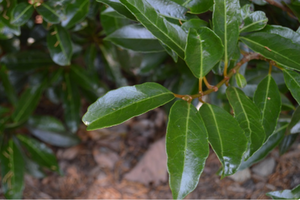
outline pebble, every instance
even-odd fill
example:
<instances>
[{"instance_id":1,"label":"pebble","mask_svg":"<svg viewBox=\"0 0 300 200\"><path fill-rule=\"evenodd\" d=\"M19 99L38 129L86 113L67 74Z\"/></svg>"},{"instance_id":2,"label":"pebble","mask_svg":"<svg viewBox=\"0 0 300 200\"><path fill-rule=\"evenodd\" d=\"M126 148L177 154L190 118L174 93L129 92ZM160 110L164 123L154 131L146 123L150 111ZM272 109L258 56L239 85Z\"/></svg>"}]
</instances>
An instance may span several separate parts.
<instances>
[{"instance_id":1,"label":"pebble","mask_svg":"<svg viewBox=\"0 0 300 200\"><path fill-rule=\"evenodd\" d=\"M264 160L252 168L252 171L256 174L260 176L262 176L266 177L271 174L272 174L275 168L276 164L275 159L271 157L272 158L268 158Z\"/></svg>"},{"instance_id":2,"label":"pebble","mask_svg":"<svg viewBox=\"0 0 300 200\"><path fill-rule=\"evenodd\" d=\"M250 168L246 168L246 169L239 171L234 174L228 177L230 178L237 182L243 182L251 178L251 173L249 169Z\"/></svg>"}]
</instances>

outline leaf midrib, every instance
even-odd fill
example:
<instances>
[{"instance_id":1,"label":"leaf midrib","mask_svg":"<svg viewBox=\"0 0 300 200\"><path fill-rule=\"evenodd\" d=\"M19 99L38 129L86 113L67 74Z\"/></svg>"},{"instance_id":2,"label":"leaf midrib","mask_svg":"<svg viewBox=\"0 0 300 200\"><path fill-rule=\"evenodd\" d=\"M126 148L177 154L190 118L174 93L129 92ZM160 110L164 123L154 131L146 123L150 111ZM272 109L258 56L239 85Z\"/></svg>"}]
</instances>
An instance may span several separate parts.
<instances>
[{"instance_id":1,"label":"leaf midrib","mask_svg":"<svg viewBox=\"0 0 300 200\"><path fill-rule=\"evenodd\" d=\"M265 120L264 117L266 108L268 95L270 87L269 89L270 86L271 78L270 74L269 76L268 74L268 79L266 92L265 95L266 93L264 100L264 105L262 111L262 119Z\"/></svg>"},{"instance_id":2,"label":"leaf midrib","mask_svg":"<svg viewBox=\"0 0 300 200\"><path fill-rule=\"evenodd\" d=\"M43 4L42 5L42 6L49 10L49 11L55 15L59 18L61 17L49 6L45 3Z\"/></svg>"},{"instance_id":3,"label":"leaf midrib","mask_svg":"<svg viewBox=\"0 0 300 200\"><path fill-rule=\"evenodd\" d=\"M28 107L29 107L28 104L30 104L35 97L36 91L37 93L38 88L37 88L33 95L30 95L29 100L30 101L26 101L26 103L21 107L25 109L21 109L18 113L14 119L17 123L20 119L20 118ZM30 92L29 89L28 92Z\"/></svg>"},{"instance_id":4,"label":"leaf midrib","mask_svg":"<svg viewBox=\"0 0 300 200\"><path fill-rule=\"evenodd\" d=\"M55 30L56 34L55 34L57 39L59 43L59 45L62 51L68 62L69 65L69 58L66 52L65 53L65 49L63 47L59 34L57 30L57 28L55 25Z\"/></svg>"},{"instance_id":5,"label":"leaf midrib","mask_svg":"<svg viewBox=\"0 0 300 200\"><path fill-rule=\"evenodd\" d=\"M296 81L294 77L290 75L291 74L287 71L289 70L285 70L285 71L289 76L299 87L300 89L300 84Z\"/></svg>"},{"instance_id":6,"label":"leaf midrib","mask_svg":"<svg viewBox=\"0 0 300 200\"><path fill-rule=\"evenodd\" d=\"M253 26L261 22L267 21L267 19L265 19L263 20L257 21L253 23L251 23L248 25L243 27L240 31L241 32L249 27Z\"/></svg>"},{"instance_id":7,"label":"leaf midrib","mask_svg":"<svg viewBox=\"0 0 300 200\"><path fill-rule=\"evenodd\" d=\"M201 35L197 33L198 37L199 37L200 45L199 44L200 50L200 57L199 55L200 61L200 67L199 65L200 69L200 78L203 78L203 43L201 37Z\"/></svg>"},{"instance_id":8,"label":"leaf midrib","mask_svg":"<svg viewBox=\"0 0 300 200\"><path fill-rule=\"evenodd\" d=\"M18 15L17 18L16 18L11 22L13 23L19 20L21 17L22 16L30 9L32 5L28 5L25 10Z\"/></svg>"}]
</instances>

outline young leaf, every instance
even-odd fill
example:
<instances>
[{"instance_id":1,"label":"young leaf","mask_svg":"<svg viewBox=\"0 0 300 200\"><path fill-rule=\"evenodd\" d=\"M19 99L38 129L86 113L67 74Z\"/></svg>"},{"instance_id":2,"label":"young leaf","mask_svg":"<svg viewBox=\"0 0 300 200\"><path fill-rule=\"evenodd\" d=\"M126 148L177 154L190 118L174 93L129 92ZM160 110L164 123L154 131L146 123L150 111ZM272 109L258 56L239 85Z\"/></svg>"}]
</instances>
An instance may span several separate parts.
<instances>
[{"instance_id":1,"label":"young leaf","mask_svg":"<svg viewBox=\"0 0 300 200\"><path fill-rule=\"evenodd\" d=\"M300 74L294 71L285 69L284 71L283 69L284 78L286 85L290 91L295 100L297 101L300 106Z\"/></svg>"},{"instance_id":2,"label":"young leaf","mask_svg":"<svg viewBox=\"0 0 300 200\"><path fill-rule=\"evenodd\" d=\"M184 58L184 51L186 43L186 39L187 35L180 26L173 24L168 21L163 17L145 0L120 0L136 17L151 33L170 48L177 53L179 57Z\"/></svg>"},{"instance_id":3,"label":"young leaf","mask_svg":"<svg viewBox=\"0 0 300 200\"><path fill-rule=\"evenodd\" d=\"M229 65L229 59L231 55L235 50L236 45L237 45L239 35L240 15L240 11L239 13L240 8L239 1L237 0L215 0L215 3L213 9L213 29L216 34L220 37L223 43L224 47L224 55L225 65Z\"/></svg>"},{"instance_id":4,"label":"young leaf","mask_svg":"<svg viewBox=\"0 0 300 200\"><path fill-rule=\"evenodd\" d=\"M266 193L266 195L274 199L283 199L298 200L300 196L300 185L297 186L291 190L289 190L275 191Z\"/></svg>"},{"instance_id":5,"label":"young leaf","mask_svg":"<svg viewBox=\"0 0 300 200\"><path fill-rule=\"evenodd\" d=\"M147 29L140 25L134 24L130 25L124 26L123 27L117 30L105 38L105 40L108 40L119 46L123 47L123 48L135 51L144 52L153 52L164 51L163 47L160 44L156 37L153 36L152 33L147 30Z\"/></svg>"},{"instance_id":6,"label":"young leaf","mask_svg":"<svg viewBox=\"0 0 300 200\"><path fill-rule=\"evenodd\" d=\"M235 76L236 84L237 82L238 87L243 88L247 85L247 81L245 77L241 74L238 72Z\"/></svg>"},{"instance_id":7,"label":"young leaf","mask_svg":"<svg viewBox=\"0 0 300 200\"><path fill-rule=\"evenodd\" d=\"M93 130L113 126L121 123L133 117L144 113L155 108L165 104L174 99L174 95L168 90L160 85L156 83L145 83L140 85L123 87L109 92L100 98L93 104L88 108L87 113L83 116L82 120L87 126L87 130Z\"/></svg>"},{"instance_id":8,"label":"young leaf","mask_svg":"<svg viewBox=\"0 0 300 200\"><path fill-rule=\"evenodd\" d=\"M168 168L170 183L170 185L174 199L182 199L196 188L198 184L200 176L204 168L205 162L209 154L209 147L207 137L207 131L200 115L196 108L190 103L181 100L175 102L170 111L166 139L166 148L168 159Z\"/></svg>"},{"instance_id":9,"label":"young leaf","mask_svg":"<svg viewBox=\"0 0 300 200\"><path fill-rule=\"evenodd\" d=\"M67 30L59 26L54 26L54 32L49 32L47 38L47 45L51 56L53 61L59 65L63 66L68 65L70 65L70 62L73 50L72 49L72 45L69 33L68 34Z\"/></svg>"},{"instance_id":10,"label":"young leaf","mask_svg":"<svg viewBox=\"0 0 300 200\"><path fill-rule=\"evenodd\" d=\"M54 7L48 2L43 2L41 5L36 8L37 12L42 16L44 20L48 22L53 24L57 24L61 21L60 16L57 12L55 7Z\"/></svg>"},{"instance_id":11,"label":"young leaf","mask_svg":"<svg viewBox=\"0 0 300 200\"><path fill-rule=\"evenodd\" d=\"M16 5L13 10L12 13L12 17L11 24L18 26L20 26L26 23L32 15L34 9L33 5L26 3L21 3L17 5Z\"/></svg>"},{"instance_id":12,"label":"young leaf","mask_svg":"<svg viewBox=\"0 0 300 200\"><path fill-rule=\"evenodd\" d=\"M187 64L193 73L197 78L201 78L205 77L208 73L221 58L222 58L224 49L221 39L211 30L205 27L203 27L196 30L191 28L188 34L187 43L185 51L185 60Z\"/></svg>"},{"instance_id":13,"label":"young leaf","mask_svg":"<svg viewBox=\"0 0 300 200\"><path fill-rule=\"evenodd\" d=\"M213 4L213 0L171 0L173 1L183 6L184 6L190 10L188 12L195 14L199 14L203 13L207 11L211 8Z\"/></svg>"},{"instance_id":14,"label":"young leaf","mask_svg":"<svg viewBox=\"0 0 300 200\"><path fill-rule=\"evenodd\" d=\"M262 125L263 125L266 135L266 140L270 137L274 130L276 126L279 115L281 111L281 98L280 93L278 87L276 83L270 74L267 77L262 80L258 86L254 95L254 102L261 112Z\"/></svg>"},{"instance_id":15,"label":"young leaf","mask_svg":"<svg viewBox=\"0 0 300 200\"><path fill-rule=\"evenodd\" d=\"M88 13L89 9L90 0L76 0L71 3L68 3L66 7L66 12L65 17L62 21L62 26L68 29L70 28L84 19Z\"/></svg>"},{"instance_id":16,"label":"young leaf","mask_svg":"<svg viewBox=\"0 0 300 200\"><path fill-rule=\"evenodd\" d=\"M8 143L8 144L5 145L1 151L0 157L1 163L1 176L2 186L1 188L4 194L7 199L21 199L24 187L24 182L25 164L22 155L21 151L19 149L12 139L10 139Z\"/></svg>"},{"instance_id":17,"label":"young leaf","mask_svg":"<svg viewBox=\"0 0 300 200\"><path fill-rule=\"evenodd\" d=\"M266 137L263 127L261 124L261 118L260 111L256 105L244 94L244 92L237 88L231 87L227 87L226 93L228 100L234 111L234 115L240 126L244 131L248 139L248 150L244 156L246 159L253 155L253 153L259 149L262 145Z\"/></svg>"},{"instance_id":18,"label":"young leaf","mask_svg":"<svg viewBox=\"0 0 300 200\"><path fill-rule=\"evenodd\" d=\"M52 150L43 143L41 143L38 141L32 138L20 134L17 136L20 141L21 141L22 145L26 147L26 148L30 154L31 158L35 161L41 166L43 166L55 171L59 172L59 169L56 157L53 153Z\"/></svg>"},{"instance_id":19,"label":"young leaf","mask_svg":"<svg viewBox=\"0 0 300 200\"><path fill-rule=\"evenodd\" d=\"M17 103L17 97L16 92L11 83L8 76L8 72L6 68L7 67L3 65L1 66L0 64L0 78L3 86L5 90L5 93L9 101L15 106Z\"/></svg>"},{"instance_id":20,"label":"young leaf","mask_svg":"<svg viewBox=\"0 0 300 200\"><path fill-rule=\"evenodd\" d=\"M265 14L265 13L261 11L257 11L255 12L250 14L244 19L244 23L243 26L240 30L241 34L243 32L248 32L257 31L263 29L266 25L268 21L268 19Z\"/></svg>"},{"instance_id":21,"label":"young leaf","mask_svg":"<svg viewBox=\"0 0 300 200\"><path fill-rule=\"evenodd\" d=\"M95 1L103 3L111 7L119 13L124 16L128 18L128 19L135 20L136 20L135 16L133 16L129 10L124 6L121 4L120 0L97 0Z\"/></svg>"},{"instance_id":22,"label":"young leaf","mask_svg":"<svg viewBox=\"0 0 300 200\"><path fill-rule=\"evenodd\" d=\"M234 174L237 170L242 160L243 155L247 148L247 138L244 132L240 127L238 123L229 113L222 109L216 106L208 104L203 104L200 109L200 113L205 125L208 132L209 141L212 147L222 164L223 168L222 177L225 177Z\"/></svg>"}]
</instances>

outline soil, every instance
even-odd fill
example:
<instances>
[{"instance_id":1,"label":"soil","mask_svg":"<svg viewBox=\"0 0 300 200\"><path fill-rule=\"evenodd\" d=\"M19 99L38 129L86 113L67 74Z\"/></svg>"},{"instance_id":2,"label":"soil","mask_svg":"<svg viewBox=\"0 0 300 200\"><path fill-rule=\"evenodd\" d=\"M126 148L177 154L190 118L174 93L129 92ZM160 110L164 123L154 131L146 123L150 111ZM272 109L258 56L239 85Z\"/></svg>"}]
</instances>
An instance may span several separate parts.
<instances>
[{"instance_id":1,"label":"soil","mask_svg":"<svg viewBox=\"0 0 300 200\"><path fill-rule=\"evenodd\" d=\"M149 151L157 148L151 148L154 143L158 141L162 141L165 135L166 125L166 117L164 113L160 108L155 110L130 120L116 127L89 132L85 131L85 127L81 126L78 132L79 137L82 139L82 144L71 148L63 149L54 149L58 159L63 176L53 172L47 172L48 176L43 178L35 178L30 175L25 175L25 188L23 197L30 199L48 199L52 198L73 199L171 199L172 195L168 183L168 179L166 170L164 153L155 152L151 156L158 156L155 161L151 163L151 159L143 159ZM199 184L195 190L186 197L190 199L271 199L265 195L266 192L293 188L300 183L300 143L298 139L286 154L279 156L278 149L273 150L268 157L275 160L275 167L268 175L264 177L253 172L253 167L250 168L250 176L244 180L238 182L228 177L221 180L217 173L221 165L215 154L211 151L206 163L205 168L201 176ZM148 180L143 179L144 175L136 174L136 182L127 179L129 172L131 177L135 176L136 171L143 172L135 167L142 166L141 162L148 162L144 167L156 166L160 160L163 164L162 175L159 177L153 177Z\"/></svg>"}]
</instances>

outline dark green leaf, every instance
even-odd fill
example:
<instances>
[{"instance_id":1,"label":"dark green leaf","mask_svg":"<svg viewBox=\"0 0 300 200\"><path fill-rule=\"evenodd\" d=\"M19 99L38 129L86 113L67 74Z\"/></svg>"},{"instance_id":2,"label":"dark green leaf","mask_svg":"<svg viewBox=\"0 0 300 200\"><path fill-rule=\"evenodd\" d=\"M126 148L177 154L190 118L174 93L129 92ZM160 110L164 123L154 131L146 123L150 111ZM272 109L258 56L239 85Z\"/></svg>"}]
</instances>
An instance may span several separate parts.
<instances>
[{"instance_id":1,"label":"dark green leaf","mask_svg":"<svg viewBox=\"0 0 300 200\"><path fill-rule=\"evenodd\" d=\"M170 91L158 84L154 83L145 83L140 85L123 87L109 92L99 99L93 104L88 108L87 113L83 116L82 121L88 126L86 130L93 130L111 126L119 124L133 117L144 113L155 108L165 104L170 101L174 99L174 95Z\"/></svg>"},{"instance_id":2,"label":"dark green leaf","mask_svg":"<svg viewBox=\"0 0 300 200\"><path fill-rule=\"evenodd\" d=\"M256 151L261 147L266 137L263 127L261 124L262 117L261 119L260 111L256 105L244 94L244 92L237 88L231 87L227 87L226 93L228 100L234 111L234 115L240 126L244 131L248 139L248 151L244 154L245 159L249 158Z\"/></svg>"},{"instance_id":3,"label":"dark green leaf","mask_svg":"<svg viewBox=\"0 0 300 200\"><path fill-rule=\"evenodd\" d=\"M297 186L291 190L286 190L270 192L266 193L266 195L273 198L274 199L286 199L295 200L299 200L300 194L300 185Z\"/></svg>"},{"instance_id":4,"label":"dark green leaf","mask_svg":"<svg viewBox=\"0 0 300 200\"><path fill-rule=\"evenodd\" d=\"M46 176L45 174L39 165L35 162L27 157L24 157L25 163L26 172L33 176L34 177L40 179L40 178L44 178Z\"/></svg>"},{"instance_id":5,"label":"dark green leaf","mask_svg":"<svg viewBox=\"0 0 300 200\"><path fill-rule=\"evenodd\" d=\"M286 96L281 93L280 96L281 94L282 106L282 111L288 111L295 110L295 107L292 103Z\"/></svg>"},{"instance_id":6,"label":"dark green leaf","mask_svg":"<svg viewBox=\"0 0 300 200\"><path fill-rule=\"evenodd\" d=\"M28 127L31 133L36 137L45 142L55 146L62 147L70 147L76 145L80 142L80 140L77 136L66 131L63 125L60 121L55 118L48 116L34 116L36 117L31 117L28 121Z\"/></svg>"},{"instance_id":7,"label":"dark green leaf","mask_svg":"<svg viewBox=\"0 0 300 200\"><path fill-rule=\"evenodd\" d=\"M205 162L209 152L209 147L207 137L207 131L200 115L196 108L190 103L181 100L175 102L170 111L166 139L166 148L168 159L168 168L170 185L174 199L182 199L196 188L198 184L200 176L204 168Z\"/></svg>"},{"instance_id":8,"label":"dark green leaf","mask_svg":"<svg viewBox=\"0 0 300 200\"><path fill-rule=\"evenodd\" d=\"M194 29L190 29L188 34L187 43L185 51L185 60L187 64L193 73L196 78L202 78L206 76L211 70L218 61L222 58L224 49L221 39L211 30L205 27L202 27L197 30Z\"/></svg>"},{"instance_id":9,"label":"dark green leaf","mask_svg":"<svg viewBox=\"0 0 300 200\"><path fill-rule=\"evenodd\" d=\"M238 72L235 76L236 84L237 82L238 87L243 88L247 85L247 81L243 75Z\"/></svg>"},{"instance_id":10,"label":"dark green leaf","mask_svg":"<svg viewBox=\"0 0 300 200\"><path fill-rule=\"evenodd\" d=\"M204 26L206 27L208 24L207 22L198 18L194 18L196 19L191 19L187 21L182 24L181 28L187 32L188 34L189 29L192 28L197 30L198 29Z\"/></svg>"},{"instance_id":11,"label":"dark green leaf","mask_svg":"<svg viewBox=\"0 0 300 200\"><path fill-rule=\"evenodd\" d=\"M50 23L55 24L59 23L61 21L60 16L57 11L55 7L54 7L48 2L43 2L40 6L36 8L37 12L42 16L44 20Z\"/></svg>"},{"instance_id":12,"label":"dark green leaf","mask_svg":"<svg viewBox=\"0 0 300 200\"><path fill-rule=\"evenodd\" d=\"M0 39L11 39L14 35L19 36L21 32L19 26L12 25L7 17L5 19L1 14L0 17Z\"/></svg>"},{"instance_id":13,"label":"dark green leaf","mask_svg":"<svg viewBox=\"0 0 300 200\"><path fill-rule=\"evenodd\" d=\"M175 63L179 62L178 61L178 54L174 51L168 47L168 46L161 42L162 43L160 43L165 50L172 58Z\"/></svg>"},{"instance_id":14,"label":"dark green leaf","mask_svg":"<svg viewBox=\"0 0 300 200\"><path fill-rule=\"evenodd\" d=\"M17 5L15 5L17 6L13 9L12 14L11 24L15 25L20 26L26 23L32 15L34 10L34 9L33 5L26 3L21 3Z\"/></svg>"},{"instance_id":15,"label":"dark green leaf","mask_svg":"<svg viewBox=\"0 0 300 200\"><path fill-rule=\"evenodd\" d=\"M227 66L229 63L230 58L231 54L235 51L235 47L236 47L239 35L240 15L240 8L239 1L237 0L215 0L214 3L215 1L213 12L213 29L216 34L220 37L223 43L224 47L224 55L225 65Z\"/></svg>"},{"instance_id":16,"label":"dark green leaf","mask_svg":"<svg viewBox=\"0 0 300 200\"><path fill-rule=\"evenodd\" d=\"M0 116L1 116L9 112L11 110L5 107L0 106ZM1 144L0 146L1 148ZM1 143L1 142L0 141L0 143Z\"/></svg>"},{"instance_id":17,"label":"dark green leaf","mask_svg":"<svg viewBox=\"0 0 300 200\"><path fill-rule=\"evenodd\" d=\"M245 18L244 21L243 27L240 30L240 32L246 32L257 31L263 29L266 25L268 21L268 19L265 14L265 13L261 11L257 11L253 13L252 13Z\"/></svg>"},{"instance_id":18,"label":"dark green leaf","mask_svg":"<svg viewBox=\"0 0 300 200\"><path fill-rule=\"evenodd\" d=\"M6 198L11 199L21 199L24 187L24 182L25 164L22 155L21 151L19 150L17 146L12 139L2 148L0 156L1 164L1 176L2 186L1 188Z\"/></svg>"},{"instance_id":19,"label":"dark green leaf","mask_svg":"<svg viewBox=\"0 0 300 200\"><path fill-rule=\"evenodd\" d=\"M184 58L184 51L186 43L186 39L187 35L180 26L173 24L168 21L163 17L145 0L120 0L137 18L151 33L170 48L176 52L181 58Z\"/></svg>"},{"instance_id":20,"label":"dark green leaf","mask_svg":"<svg viewBox=\"0 0 300 200\"><path fill-rule=\"evenodd\" d=\"M209 141L212 147L222 164L223 168L222 177L228 176L234 174L237 170L242 160L243 155L247 148L247 138L244 132L240 127L237 121L226 111L216 106L208 104L203 104L200 109L200 113L205 125L208 132Z\"/></svg>"},{"instance_id":21,"label":"dark green leaf","mask_svg":"<svg viewBox=\"0 0 300 200\"><path fill-rule=\"evenodd\" d=\"M296 140L299 134L288 134L290 135L286 135L281 142L279 146L279 151L280 155L283 155L292 145Z\"/></svg>"},{"instance_id":22,"label":"dark green leaf","mask_svg":"<svg viewBox=\"0 0 300 200\"><path fill-rule=\"evenodd\" d=\"M297 101L300 106L300 74L294 71L285 69L284 71L283 69L284 78L286 85L290 91L295 100Z\"/></svg>"},{"instance_id":23,"label":"dark green leaf","mask_svg":"<svg viewBox=\"0 0 300 200\"><path fill-rule=\"evenodd\" d=\"M139 69L140 69L139 73L144 75L153 70L155 70L155 68L159 67L160 64L166 59L167 55L165 52L159 52L161 53L156 53L146 54L144 55Z\"/></svg>"},{"instance_id":24,"label":"dark green leaf","mask_svg":"<svg viewBox=\"0 0 300 200\"><path fill-rule=\"evenodd\" d=\"M123 27L117 30L105 38L105 39L110 41L119 46L123 47L123 48L141 52L153 52L164 51L163 47L160 44L160 43L147 29L140 25L133 24L131 25L123 26Z\"/></svg>"},{"instance_id":25,"label":"dark green leaf","mask_svg":"<svg viewBox=\"0 0 300 200\"><path fill-rule=\"evenodd\" d=\"M300 133L299 129L300 121L300 106L298 106L294 112L288 127L287 130L286 134L291 134Z\"/></svg>"},{"instance_id":26,"label":"dark green leaf","mask_svg":"<svg viewBox=\"0 0 300 200\"><path fill-rule=\"evenodd\" d=\"M28 137L24 135L17 135L18 138L26 148L30 154L31 158L35 161L40 165L48 168L54 171L55 171L59 172L59 168L56 157L53 153L53 151L43 143L41 143L38 141L32 138Z\"/></svg>"},{"instance_id":27,"label":"dark green leaf","mask_svg":"<svg viewBox=\"0 0 300 200\"><path fill-rule=\"evenodd\" d=\"M47 45L51 56L53 61L59 65L63 66L68 65L70 65L70 62L73 50L72 49L72 45L69 33L68 34L67 30L59 26L54 26L54 32L49 32L47 38Z\"/></svg>"},{"instance_id":28,"label":"dark green leaf","mask_svg":"<svg viewBox=\"0 0 300 200\"><path fill-rule=\"evenodd\" d=\"M80 121L80 109L81 105L80 100L80 96L78 90L78 89L75 84L71 82L70 76L67 72L64 77L64 83L65 87L63 87L63 99L64 115L65 121L68 128L72 133L75 133L78 129L78 128Z\"/></svg>"},{"instance_id":29,"label":"dark green leaf","mask_svg":"<svg viewBox=\"0 0 300 200\"><path fill-rule=\"evenodd\" d=\"M132 20L136 20L136 19L127 8L123 6L119 0L97 0L95 1L103 3L111 7L119 13L123 15Z\"/></svg>"},{"instance_id":30,"label":"dark green leaf","mask_svg":"<svg viewBox=\"0 0 300 200\"><path fill-rule=\"evenodd\" d=\"M189 8L189 10L188 12L195 14L199 14L208 11L213 5L213 0L171 0L181 5L187 7L185 8Z\"/></svg>"},{"instance_id":31,"label":"dark green leaf","mask_svg":"<svg viewBox=\"0 0 300 200\"><path fill-rule=\"evenodd\" d=\"M90 1L88 0L75 0L71 2L73 3L68 3L66 7L65 16L65 17L62 21L62 26L68 29L75 25L76 24L82 21L86 16L88 14Z\"/></svg>"},{"instance_id":32,"label":"dark green leaf","mask_svg":"<svg viewBox=\"0 0 300 200\"><path fill-rule=\"evenodd\" d=\"M256 91L254 95L254 101L257 107L260 109L261 113L262 124L264 128L266 135L266 140L270 137L274 130L276 126L279 115L281 111L281 97L276 83L270 74L265 78L264 78L258 86Z\"/></svg>"},{"instance_id":33,"label":"dark green leaf","mask_svg":"<svg viewBox=\"0 0 300 200\"><path fill-rule=\"evenodd\" d=\"M97 56L97 52L96 45L93 45L93 44L89 46L86 51L84 57L85 64L86 64L88 69L90 70L88 71L93 71L94 73L95 69L95 64Z\"/></svg>"},{"instance_id":34,"label":"dark green leaf","mask_svg":"<svg viewBox=\"0 0 300 200\"><path fill-rule=\"evenodd\" d=\"M8 73L6 66L2 65L2 67L0 64L0 79L4 88L5 92L5 94L10 102L15 106L17 103L17 97L16 92L10 81L7 73Z\"/></svg>"}]
</instances>

